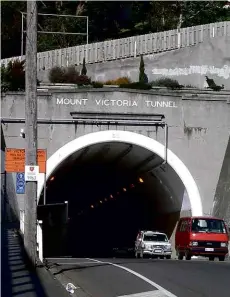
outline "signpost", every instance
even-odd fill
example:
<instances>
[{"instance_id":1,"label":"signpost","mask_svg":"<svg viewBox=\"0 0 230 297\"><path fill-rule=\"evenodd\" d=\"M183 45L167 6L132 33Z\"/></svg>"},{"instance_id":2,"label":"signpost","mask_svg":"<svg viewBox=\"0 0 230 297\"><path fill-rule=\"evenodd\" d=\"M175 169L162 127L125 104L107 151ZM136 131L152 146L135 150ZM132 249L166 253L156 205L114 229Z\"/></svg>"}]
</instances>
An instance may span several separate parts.
<instances>
[{"instance_id":1,"label":"signpost","mask_svg":"<svg viewBox=\"0 0 230 297\"><path fill-rule=\"evenodd\" d=\"M30 181L34 182L38 181L39 170L39 166L29 165L27 166L25 166L25 181L32 182Z\"/></svg>"},{"instance_id":2,"label":"signpost","mask_svg":"<svg viewBox=\"0 0 230 297\"><path fill-rule=\"evenodd\" d=\"M20 173L25 171L25 150L23 149L7 148L5 152L5 171L8 172L16 172ZM38 149L37 152L37 158L39 169L39 173L46 173L46 163L47 157L46 150L44 149Z\"/></svg>"},{"instance_id":3,"label":"signpost","mask_svg":"<svg viewBox=\"0 0 230 297\"><path fill-rule=\"evenodd\" d=\"M16 176L16 193L19 194L25 194L25 176L24 172L18 173L17 171Z\"/></svg>"}]
</instances>

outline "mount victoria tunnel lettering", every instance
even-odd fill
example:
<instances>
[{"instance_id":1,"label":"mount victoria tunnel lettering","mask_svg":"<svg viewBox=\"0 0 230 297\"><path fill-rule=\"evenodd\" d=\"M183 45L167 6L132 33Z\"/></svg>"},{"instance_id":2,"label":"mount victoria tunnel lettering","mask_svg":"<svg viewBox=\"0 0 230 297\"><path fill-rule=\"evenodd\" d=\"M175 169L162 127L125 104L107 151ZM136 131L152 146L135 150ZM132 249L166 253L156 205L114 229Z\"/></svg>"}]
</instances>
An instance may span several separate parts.
<instances>
[{"instance_id":1,"label":"mount victoria tunnel lettering","mask_svg":"<svg viewBox=\"0 0 230 297\"><path fill-rule=\"evenodd\" d=\"M152 108L160 107L161 108L177 108L176 103L173 101L169 101L149 100L143 100L142 102L137 100L129 100L109 99L98 99L92 100L84 99L64 98L57 98L56 100L56 104L59 105L74 105L85 106L89 104L90 105L92 104L98 106L105 106L126 107L137 107L142 103L145 107Z\"/></svg>"}]
</instances>

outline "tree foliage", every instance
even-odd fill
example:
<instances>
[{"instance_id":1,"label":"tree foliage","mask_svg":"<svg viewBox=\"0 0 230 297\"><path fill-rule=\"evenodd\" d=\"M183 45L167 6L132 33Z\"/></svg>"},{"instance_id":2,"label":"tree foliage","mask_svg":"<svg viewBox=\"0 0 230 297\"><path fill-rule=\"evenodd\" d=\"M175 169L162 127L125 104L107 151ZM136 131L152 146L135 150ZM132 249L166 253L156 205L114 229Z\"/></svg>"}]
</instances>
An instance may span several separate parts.
<instances>
[{"instance_id":1,"label":"tree foliage","mask_svg":"<svg viewBox=\"0 0 230 297\"><path fill-rule=\"evenodd\" d=\"M62 15L65 14L76 16L88 16L89 20L89 42L94 42L156 32L214 22L230 20L230 9L223 8L226 2L220 1L126 1L122 2L118 1L111 2L93 1L38 1L38 12L45 14L49 13ZM2 33L2 58L16 56L20 55L21 47L21 11L26 12L26 1L1 1ZM38 15L38 30L52 32L56 31L78 33L86 33L86 18L47 16ZM44 34L38 33L38 51L43 51L74 46L81 44L86 43L86 35L78 35ZM26 28L26 19L24 23L24 31Z\"/></svg>"}]
</instances>

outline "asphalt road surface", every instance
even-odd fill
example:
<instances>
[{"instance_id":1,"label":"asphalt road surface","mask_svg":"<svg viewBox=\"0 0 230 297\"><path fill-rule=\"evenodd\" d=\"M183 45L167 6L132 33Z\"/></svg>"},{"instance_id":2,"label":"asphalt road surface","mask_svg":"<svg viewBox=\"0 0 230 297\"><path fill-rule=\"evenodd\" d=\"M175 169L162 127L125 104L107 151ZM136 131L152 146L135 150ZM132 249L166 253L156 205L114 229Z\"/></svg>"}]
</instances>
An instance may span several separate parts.
<instances>
[{"instance_id":1,"label":"asphalt road surface","mask_svg":"<svg viewBox=\"0 0 230 297\"><path fill-rule=\"evenodd\" d=\"M230 297L230 262L214 262L194 260L190 261L145 259L113 259L63 258L61 259L48 259L48 262L53 264L54 270L51 272L65 285L69 282L74 284L77 287L75 291L76 296L81 296L80 291L84 293L82 296L102 297L116 297L120 296L139 297L213 297Z\"/></svg>"}]
</instances>

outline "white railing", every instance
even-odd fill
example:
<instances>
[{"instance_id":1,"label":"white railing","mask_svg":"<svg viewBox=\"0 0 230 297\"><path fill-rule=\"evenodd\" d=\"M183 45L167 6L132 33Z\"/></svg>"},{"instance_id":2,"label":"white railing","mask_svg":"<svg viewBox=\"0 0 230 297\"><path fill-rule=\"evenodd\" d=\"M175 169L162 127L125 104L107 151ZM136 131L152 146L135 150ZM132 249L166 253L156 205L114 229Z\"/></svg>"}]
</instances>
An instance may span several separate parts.
<instances>
[{"instance_id":1,"label":"white railing","mask_svg":"<svg viewBox=\"0 0 230 297\"><path fill-rule=\"evenodd\" d=\"M24 210L20 210L20 231L23 235L24 233L24 221L25 211Z\"/></svg>"},{"instance_id":2,"label":"white railing","mask_svg":"<svg viewBox=\"0 0 230 297\"><path fill-rule=\"evenodd\" d=\"M37 53L37 71L50 69L55 66L81 65L85 56L88 59L87 63L95 63L140 56L141 54L146 55L165 51L174 50L180 48L192 46L214 37L230 35L230 21L226 22L221 22L185 28L166 31L119 39L71 47L57 50L43 52ZM25 56L15 57L1 60L1 64L6 65L11 60L19 59L24 60Z\"/></svg>"},{"instance_id":3,"label":"white railing","mask_svg":"<svg viewBox=\"0 0 230 297\"><path fill-rule=\"evenodd\" d=\"M37 250L40 261L43 262L43 235L42 226L42 222L43 221L39 220L37 222Z\"/></svg>"}]
</instances>

